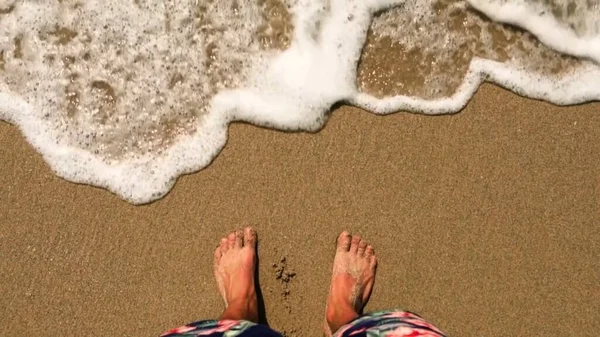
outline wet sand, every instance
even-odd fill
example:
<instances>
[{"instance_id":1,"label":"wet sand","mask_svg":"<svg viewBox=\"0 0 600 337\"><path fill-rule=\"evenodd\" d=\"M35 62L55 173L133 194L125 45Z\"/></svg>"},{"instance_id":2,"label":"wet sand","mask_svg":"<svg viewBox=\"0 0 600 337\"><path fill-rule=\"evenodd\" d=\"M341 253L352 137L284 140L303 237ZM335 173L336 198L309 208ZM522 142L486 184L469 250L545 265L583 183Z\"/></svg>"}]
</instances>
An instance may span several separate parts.
<instances>
[{"instance_id":1,"label":"wet sand","mask_svg":"<svg viewBox=\"0 0 600 337\"><path fill-rule=\"evenodd\" d=\"M0 122L0 299L0 336L155 336L168 329L197 319L216 317L223 308L212 277L212 252L221 236L240 225L253 224L259 231L260 277L269 324L291 336L320 336L335 237L343 228L363 235L374 245L381 264L369 310L399 307L419 313L452 336L595 336L600 324L600 103L564 108L524 98L486 84L461 114L433 117L402 113L382 118L347 106L335 111L324 130L315 134L283 133L240 124L232 125L228 145L208 169L182 178L166 198L146 206L135 207L104 190L67 182L53 175L40 156L25 141L15 127ZM276 278L282 267L297 274L286 283Z\"/></svg>"}]
</instances>

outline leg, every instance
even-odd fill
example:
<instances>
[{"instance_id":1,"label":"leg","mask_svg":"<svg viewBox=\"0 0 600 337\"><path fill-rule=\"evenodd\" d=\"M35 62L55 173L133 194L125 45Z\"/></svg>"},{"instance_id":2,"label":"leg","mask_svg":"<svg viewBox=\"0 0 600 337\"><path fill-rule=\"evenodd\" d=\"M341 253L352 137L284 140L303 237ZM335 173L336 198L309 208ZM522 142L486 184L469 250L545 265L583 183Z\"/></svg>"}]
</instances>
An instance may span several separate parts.
<instances>
[{"instance_id":1,"label":"leg","mask_svg":"<svg viewBox=\"0 0 600 337\"><path fill-rule=\"evenodd\" d=\"M334 260L332 280L327 302L325 331L327 336L342 337L360 337L375 336L384 337L388 336L401 337L421 336L426 337L443 337L444 335L440 330L417 315L409 312L400 310L384 311L362 315L362 311L369 298L373 288L375 277L377 261L372 246L358 236L344 232L337 238L336 253Z\"/></svg>"},{"instance_id":2,"label":"leg","mask_svg":"<svg viewBox=\"0 0 600 337\"><path fill-rule=\"evenodd\" d=\"M256 291L254 281L254 276L256 265L256 233L252 228L248 227L243 230L238 230L229 234L226 238L221 239L221 241L215 252L214 267L214 272L219 291L225 301L226 307L219 320L245 320L253 322L258 322L258 312Z\"/></svg>"},{"instance_id":3,"label":"leg","mask_svg":"<svg viewBox=\"0 0 600 337\"><path fill-rule=\"evenodd\" d=\"M360 315L370 296L374 284L377 261L372 246L358 236L352 236L347 232L342 232L337 239L336 252L334 260L332 278L330 289L326 304L326 322L325 331L327 336L331 336L335 332L344 325L355 319Z\"/></svg>"},{"instance_id":4,"label":"leg","mask_svg":"<svg viewBox=\"0 0 600 337\"><path fill-rule=\"evenodd\" d=\"M335 337L389 337L412 337L416 336L425 337L445 337L444 333L436 327L417 315L403 310L390 310L371 313L363 315L342 327L335 333Z\"/></svg>"},{"instance_id":5,"label":"leg","mask_svg":"<svg viewBox=\"0 0 600 337\"><path fill-rule=\"evenodd\" d=\"M254 281L256 262L256 248L257 234L252 228L248 227L243 230L234 231L222 239L214 254L214 273L218 288L225 302L226 308L218 320L207 320L191 323L171 330L160 336L164 337L202 336L213 337L280 337L282 336L265 325L258 324L257 292Z\"/></svg>"}]
</instances>

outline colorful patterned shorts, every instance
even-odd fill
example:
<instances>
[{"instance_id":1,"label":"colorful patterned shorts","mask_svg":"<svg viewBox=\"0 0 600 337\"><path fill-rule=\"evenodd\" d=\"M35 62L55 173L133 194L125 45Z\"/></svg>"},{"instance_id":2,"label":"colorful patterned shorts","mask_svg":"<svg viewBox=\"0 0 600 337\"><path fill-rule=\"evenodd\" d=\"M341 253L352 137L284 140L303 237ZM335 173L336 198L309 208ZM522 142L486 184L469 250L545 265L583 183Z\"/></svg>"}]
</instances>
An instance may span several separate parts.
<instances>
[{"instance_id":1,"label":"colorful patterned shorts","mask_svg":"<svg viewBox=\"0 0 600 337\"><path fill-rule=\"evenodd\" d=\"M394 310L396 311L382 311L364 315L343 326L335 333L333 337L347 337L351 336L362 337L445 337L441 331L415 314L404 311ZM206 320L192 323L166 332L160 337L197 336L224 337L282 337L281 334L264 325L257 324L247 321L217 320Z\"/></svg>"}]
</instances>

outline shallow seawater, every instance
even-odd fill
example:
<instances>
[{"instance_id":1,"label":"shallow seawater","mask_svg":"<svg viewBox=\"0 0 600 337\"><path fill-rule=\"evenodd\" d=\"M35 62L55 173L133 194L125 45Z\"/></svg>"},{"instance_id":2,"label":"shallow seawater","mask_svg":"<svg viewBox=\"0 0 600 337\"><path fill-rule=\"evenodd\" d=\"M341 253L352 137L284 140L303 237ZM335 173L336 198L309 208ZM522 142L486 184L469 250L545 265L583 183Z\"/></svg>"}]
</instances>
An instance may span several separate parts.
<instances>
[{"instance_id":1,"label":"shallow seawater","mask_svg":"<svg viewBox=\"0 0 600 337\"><path fill-rule=\"evenodd\" d=\"M520 94L562 105L574 104L600 99L600 1L435 0L405 1L386 0L260 0L249 2L237 0L130 1L62 0L0 0L0 118L17 125L58 174L70 180L105 187L133 203L145 203L165 195L179 175L203 169L225 144L227 124L237 120L280 129L315 131L322 127L332 104L344 102L381 114L405 111L433 114L457 112L466 104L482 81L491 81Z\"/></svg>"},{"instance_id":2,"label":"shallow seawater","mask_svg":"<svg viewBox=\"0 0 600 337\"><path fill-rule=\"evenodd\" d=\"M275 0L263 1L252 7L240 6L237 0L200 3L190 2L183 6L173 1L65 1L56 3L35 1L16 2L3 10L4 31L9 37L3 44L3 81L12 93L17 93L29 102L34 102L44 122L60 133L59 146L74 146L90 152L108 161L123 160L148 152L159 153L176 141L179 136L194 133L206 114L211 97L221 90L244 85L247 69L274 48L284 48L289 42L289 16L283 4ZM10 29L15 25L23 30Z\"/></svg>"},{"instance_id":3,"label":"shallow seawater","mask_svg":"<svg viewBox=\"0 0 600 337\"><path fill-rule=\"evenodd\" d=\"M358 70L360 90L380 97L400 94L432 99L450 96L458 89L468 70L471 60L476 57L492 60L505 64L509 67L524 67L527 71L545 76L552 76L571 71L582 65L579 59L559 53L542 44L531 34L519 28L490 21L481 13L469 7L463 1L439 0L415 2L382 13L375 17L363 52L362 59ZM414 20L416 12L419 20Z\"/></svg>"}]
</instances>

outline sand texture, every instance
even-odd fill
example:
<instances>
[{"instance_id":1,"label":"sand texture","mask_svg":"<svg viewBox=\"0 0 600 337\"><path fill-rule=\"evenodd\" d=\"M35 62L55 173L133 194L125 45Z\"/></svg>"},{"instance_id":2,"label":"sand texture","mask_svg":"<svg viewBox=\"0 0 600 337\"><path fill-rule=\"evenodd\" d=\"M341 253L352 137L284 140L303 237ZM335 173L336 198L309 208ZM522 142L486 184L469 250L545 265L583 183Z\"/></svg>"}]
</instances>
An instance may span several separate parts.
<instances>
[{"instance_id":1,"label":"sand texture","mask_svg":"<svg viewBox=\"0 0 600 337\"><path fill-rule=\"evenodd\" d=\"M432 117L402 113L382 118L347 106L335 110L325 129L316 134L283 133L241 124L231 125L227 147L206 170L182 178L163 200L145 206L135 207L102 189L70 183L55 176L12 125L0 122L0 336L155 336L168 329L197 319L217 317L223 306L212 277L212 252L220 238L230 230L249 223L259 232L260 278L269 324L291 336L320 336L335 237L343 228L361 234L373 244L381 262L369 310L398 307L417 312L452 336L596 336L600 326L600 103L562 108L530 100L488 85L482 87L464 111L453 116ZM282 269L294 277L277 278Z\"/></svg>"}]
</instances>

